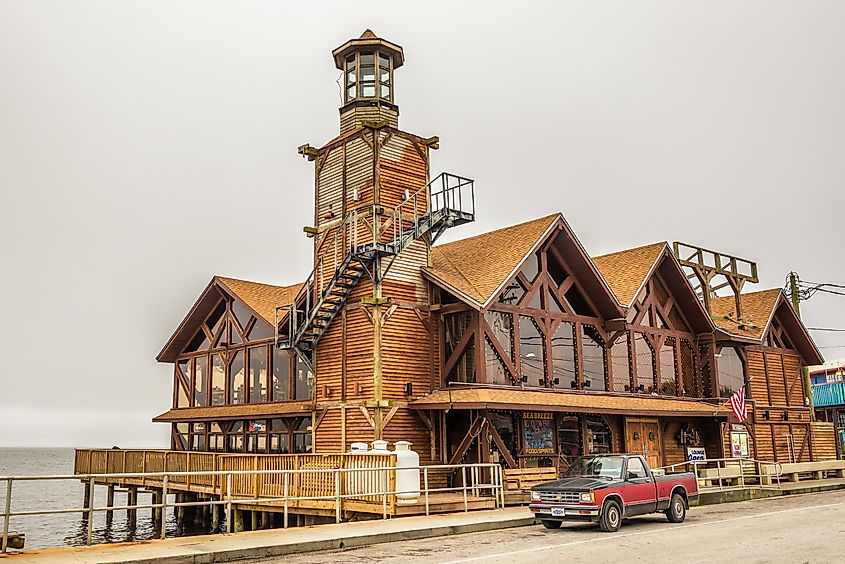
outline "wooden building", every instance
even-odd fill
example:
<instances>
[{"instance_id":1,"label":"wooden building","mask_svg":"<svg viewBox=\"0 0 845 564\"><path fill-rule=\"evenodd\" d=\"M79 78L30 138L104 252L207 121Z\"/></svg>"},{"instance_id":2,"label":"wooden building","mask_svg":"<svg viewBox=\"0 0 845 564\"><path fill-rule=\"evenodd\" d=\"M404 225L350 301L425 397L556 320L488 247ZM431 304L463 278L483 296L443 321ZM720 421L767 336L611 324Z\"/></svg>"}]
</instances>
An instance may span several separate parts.
<instances>
[{"instance_id":1,"label":"wooden building","mask_svg":"<svg viewBox=\"0 0 845 564\"><path fill-rule=\"evenodd\" d=\"M399 130L394 74L405 62L402 48L367 31L332 52L344 80L339 135L318 148L304 144L299 150L315 167L314 223L304 229L313 242L314 270L303 284L282 287L215 276L157 358L174 366L173 409L154 419L172 424L172 448L182 450L261 453L344 452L355 442L410 440L424 463L495 460L508 467L562 466L578 454L618 451L643 452L655 467L685 460L688 448L703 448L708 458L730 457L734 453L766 460L795 461L831 457L835 442L829 427L811 422L802 387L801 367L823 362L817 347L779 289L746 293L743 286L757 281L755 264L698 247L664 242L591 258L560 213L451 243L434 245L444 230L475 219L473 181L446 173L431 179L430 160L439 140ZM739 425L727 405L727 397L746 384L750 419Z\"/></svg>"}]
</instances>

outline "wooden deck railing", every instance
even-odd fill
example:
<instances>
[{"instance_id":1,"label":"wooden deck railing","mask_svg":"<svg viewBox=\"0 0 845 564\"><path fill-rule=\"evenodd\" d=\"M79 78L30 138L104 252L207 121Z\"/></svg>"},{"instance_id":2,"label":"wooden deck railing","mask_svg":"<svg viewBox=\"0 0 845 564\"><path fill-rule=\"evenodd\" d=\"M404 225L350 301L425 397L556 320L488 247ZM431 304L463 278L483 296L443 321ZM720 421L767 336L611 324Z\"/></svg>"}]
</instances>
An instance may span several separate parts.
<instances>
[{"instance_id":1,"label":"wooden deck railing","mask_svg":"<svg viewBox=\"0 0 845 564\"><path fill-rule=\"evenodd\" d=\"M379 454L372 453L362 454L345 453L327 454L255 455L163 450L77 449L75 455L74 474L133 474L179 472L237 472L262 471L358 469L363 471L349 473L337 484L333 473L288 473L288 496L300 498L346 496L351 500L382 505L384 496L373 492L395 491L395 477L396 455L391 453ZM284 496L284 473L270 473L260 474L231 474L231 497L236 499L279 498ZM205 493L222 497L226 496L227 476L218 474L188 476L174 475L168 477L168 489ZM162 477L128 476L97 479L97 483L161 487ZM395 507L395 495L389 495L388 502L391 507Z\"/></svg>"}]
</instances>

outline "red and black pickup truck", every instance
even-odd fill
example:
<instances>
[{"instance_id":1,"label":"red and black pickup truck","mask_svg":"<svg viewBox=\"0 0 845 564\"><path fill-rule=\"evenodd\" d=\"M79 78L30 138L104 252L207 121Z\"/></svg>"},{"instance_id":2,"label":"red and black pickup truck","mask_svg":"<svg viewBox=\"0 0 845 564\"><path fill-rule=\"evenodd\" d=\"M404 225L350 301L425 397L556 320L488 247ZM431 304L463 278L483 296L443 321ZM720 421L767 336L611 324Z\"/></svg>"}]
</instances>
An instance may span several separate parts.
<instances>
[{"instance_id":1,"label":"red and black pickup truck","mask_svg":"<svg viewBox=\"0 0 845 564\"><path fill-rule=\"evenodd\" d=\"M531 490L530 509L547 529L558 529L563 521L585 521L598 522L603 531L613 532L618 530L623 519L648 513L664 512L670 522L677 523L683 522L690 503L698 497L697 479L693 473L681 473L655 476L642 456L626 454L604 454L578 458L570 466L563 478L556 481L534 486Z\"/></svg>"}]
</instances>

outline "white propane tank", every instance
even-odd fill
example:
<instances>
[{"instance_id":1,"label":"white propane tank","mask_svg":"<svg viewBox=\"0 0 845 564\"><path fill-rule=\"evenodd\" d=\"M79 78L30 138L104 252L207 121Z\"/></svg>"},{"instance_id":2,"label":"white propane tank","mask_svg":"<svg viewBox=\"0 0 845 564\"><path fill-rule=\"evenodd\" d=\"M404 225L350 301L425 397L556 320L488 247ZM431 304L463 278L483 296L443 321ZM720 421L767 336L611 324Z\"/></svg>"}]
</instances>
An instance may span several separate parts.
<instances>
[{"instance_id":1,"label":"white propane tank","mask_svg":"<svg viewBox=\"0 0 845 564\"><path fill-rule=\"evenodd\" d=\"M420 494L420 461L419 454L410 449L411 443L407 441L397 441L395 444L396 464L397 468L396 473L396 492L397 504L413 504L417 502Z\"/></svg>"},{"instance_id":2,"label":"white propane tank","mask_svg":"<svg viewBox=\"0 0 845 564\"><path fill-rule=\"evenodd\" d=\"M378 494L383 495L389 488L388 472L381 470L367 473L365 488L366 493ZM374 440L371 444L372 448L369 452L370 455L380 455L389 454L388 446L388 442L383 440ZM369 467L389 467L388 458L384 456L379 456L379 462ZM377 498L382 500L382 497Z\"/></svg>"},{"instance_id":3,"label":"white propane tank","mask_svg":"<svg viewBox=\"0 0 845 564\"><path fill-rule=\"evenodd\" d=\"M347 492L351 494L360 494L365 491L366 477L364 472L358 471L346 472ZM368 445L364 442L352 442L350 452L352 454L366 454L368 451ZM365 462L360 459L356 458L349 460L347 467L351 469L361 468L365 468Z\"/></svg>"}]
</instances>

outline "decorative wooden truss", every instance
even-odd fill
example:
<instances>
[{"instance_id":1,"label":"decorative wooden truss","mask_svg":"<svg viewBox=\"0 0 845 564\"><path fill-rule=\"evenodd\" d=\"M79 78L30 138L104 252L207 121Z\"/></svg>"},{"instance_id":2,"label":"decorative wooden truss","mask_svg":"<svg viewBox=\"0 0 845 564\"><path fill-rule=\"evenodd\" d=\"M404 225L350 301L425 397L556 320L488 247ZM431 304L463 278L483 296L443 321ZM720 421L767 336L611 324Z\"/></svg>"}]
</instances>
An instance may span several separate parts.
<instances>
[{"instance_id":1,"label":"decorative wooden truss","mask_svg":"<svg viewBox=\"0 0 845 564\"><path fill-rule=\"evenodd\" d=\"M756 263L745 259L681 242L673 242L673 249L674 253L708 312L711 313L711 298L716 296L718 291L724 288L730 288L735 298L737 320L743 322L743 316L740 294L746 282L759 283Z\"/></svg>"}]
</instances>

